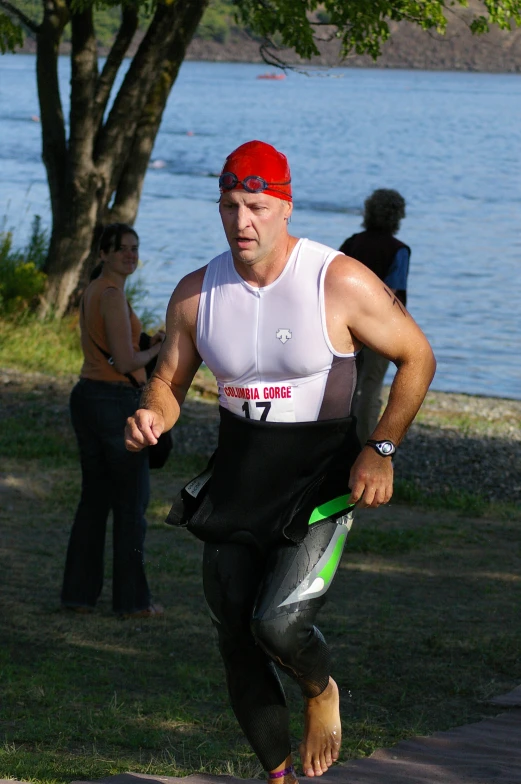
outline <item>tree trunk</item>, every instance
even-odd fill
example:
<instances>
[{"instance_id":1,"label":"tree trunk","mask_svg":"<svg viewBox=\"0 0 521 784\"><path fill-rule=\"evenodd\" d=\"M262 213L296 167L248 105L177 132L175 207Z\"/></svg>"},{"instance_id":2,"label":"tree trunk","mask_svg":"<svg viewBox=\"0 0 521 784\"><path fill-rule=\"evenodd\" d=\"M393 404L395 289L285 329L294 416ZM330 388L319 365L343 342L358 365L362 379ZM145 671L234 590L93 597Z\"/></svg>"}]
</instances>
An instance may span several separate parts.
<instances>
[{"instance_id":1,"label":"tree trunk","mask_svg":"<svg viewBox=\"0 0 521 784\"><path fill-rule=\"evenodd\" d=\"M60 319L69 307L70 300L77 288L81 272L91 253L93 237L97 222L98 208L97 193L99 189L97 176L92 173L81 178L77 177L66 190L64 199L59 208L53 211L53 227L47 263L45 269L48 275L45 298L40 309L40 314L44 316L53 314Z\"/></svg>"},{"instance_id":2,"label":"tree trunk","mask_svg":"<svg viewBox=\"0 0 521 784\"><path fill-rule=\"evenodd\" d=\"M103 122L104 109L118 70L137 25L136 9L127 7L123 12L121 28L101 75L97 71L97 57L91 9L73 13L69 11L70 0L45 0L44 30L38 36L39 90L41 106L44 159L50 184L53 225L49 252L45 268L48 277L45 295L40 308L41 315L53 314L59 318L78 301L78 294L86 283L86 273L95 260L96 240L103 224L115 221L133 223L136 217L145 174L167 100L190 42L209 0L166 0L160 3L119 90L107 119ZM58 42L70 12L72 27L72 51L70 137L66 139L57 78L57 60Z\"/></svg>"},{"instance_id":3,"label":"tree trunk","mask_svg":"<svg viewBox=\"0 0 521 784\"><path fill-rule=\"evenodd\" d=\"M186 53L187 46L199 24L201 14L191 17L173 40L159 70L138 124L125 166L120 177L113 204L107 216L110 221L119 221L133 224L136 218L145 176L167 101Z\"/></svg>"},{"instance_id":4,"label":"tree trunk","mask_svg":"<svg viewBox=\"0 0 521 784\"><path fill-rule=\"evenodd\" d=\"M64 1L57 0L57 2L46 2L43 20L37 32L37 82L40 107L40 116L42 132L42 157L47 173L53 217L59 211L65 185L67 149L65 126L58 81L58 72L57 68L59 44L65 26L68 20L68 12Z\"/></svg>"}]
</instances>

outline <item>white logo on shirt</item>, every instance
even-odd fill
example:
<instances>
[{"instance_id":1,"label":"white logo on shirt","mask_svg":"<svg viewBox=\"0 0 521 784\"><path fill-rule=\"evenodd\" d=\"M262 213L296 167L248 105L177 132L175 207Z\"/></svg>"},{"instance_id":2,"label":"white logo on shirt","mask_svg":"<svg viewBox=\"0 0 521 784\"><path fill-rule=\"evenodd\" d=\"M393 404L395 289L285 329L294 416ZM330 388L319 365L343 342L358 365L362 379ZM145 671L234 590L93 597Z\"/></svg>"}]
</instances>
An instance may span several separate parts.
<instances>
[{"instance_id":1,"label":"white logo on shirt","mask_svg":"<svg viewBox=\"0 0 521 784\"><path fill-rule=\"evenodd\" d=\"M285 329L279 328L276 334L276 337L284 344L289 340L291 339L292 335L291 330L287 329Z\"/></svg>"}]
</instances>

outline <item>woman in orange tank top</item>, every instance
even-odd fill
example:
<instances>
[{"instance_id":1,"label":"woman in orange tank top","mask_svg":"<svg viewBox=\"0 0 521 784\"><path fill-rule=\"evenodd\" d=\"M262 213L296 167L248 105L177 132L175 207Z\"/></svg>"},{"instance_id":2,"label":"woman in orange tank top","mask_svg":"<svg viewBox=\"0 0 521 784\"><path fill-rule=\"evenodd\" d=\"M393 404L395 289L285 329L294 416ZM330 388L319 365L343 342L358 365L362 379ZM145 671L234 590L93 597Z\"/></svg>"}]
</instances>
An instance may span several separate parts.
<instances>
[{"instance_id":1,"label":"woman in orange tank top","mask_svg":"<svg viewBox=\"0 0 521 784\"><path fill-rule=\"evenodd\" d=\"M117 614L130 617L146 617L162 613L162 608L152 603L144 568L145 513L149 498L149 468L147 452L131 453L124 448L124 429L126 420L139 406L141 388L146 380L145 366L158 355L164 334L160 331L150 339L150 349L139 350L141 323L125 297L124 288L127 278L136 270L138 262L138 236L134 229L124 224L112 224L104 229L100 242L100 261L83 296L80 312L81 339L84 361L79 381L71 392L70 407L71 417L79 447L82 472L81 496L70 535L61 597L62 607L81 613L92 612L101 593L104 573L104 549L108 513L113 512L113 556L112 607Z\"/></svg>"}]
</instances>

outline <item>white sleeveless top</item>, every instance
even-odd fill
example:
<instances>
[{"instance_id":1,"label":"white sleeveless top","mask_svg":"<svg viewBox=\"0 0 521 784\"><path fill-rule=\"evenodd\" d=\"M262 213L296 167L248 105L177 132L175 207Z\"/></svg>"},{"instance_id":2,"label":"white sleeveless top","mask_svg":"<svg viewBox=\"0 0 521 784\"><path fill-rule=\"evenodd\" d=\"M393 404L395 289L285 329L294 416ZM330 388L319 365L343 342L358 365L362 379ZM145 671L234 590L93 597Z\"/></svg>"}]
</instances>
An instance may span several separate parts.
<instances>
[{"instance_id":1,"label":"white sleeveless top","mask_svg":"<svg viewBox=\"0 0 521 784\"><path fill-rule=\"evenodd\" d=\"M219 404L233 413L247 418L272 422L305 422L349 416L356 382L355 353L340 354L333 349L327 333L324 298L324 279L329 263L338 255L338 251L307 239L299 239L281 275L268 286L257 288L244 281L235 268L230 250L218 256L209 263L204 278L198 311L197 334L197 348L202 359L218 380Z\"/></svg>"}]
</instances>

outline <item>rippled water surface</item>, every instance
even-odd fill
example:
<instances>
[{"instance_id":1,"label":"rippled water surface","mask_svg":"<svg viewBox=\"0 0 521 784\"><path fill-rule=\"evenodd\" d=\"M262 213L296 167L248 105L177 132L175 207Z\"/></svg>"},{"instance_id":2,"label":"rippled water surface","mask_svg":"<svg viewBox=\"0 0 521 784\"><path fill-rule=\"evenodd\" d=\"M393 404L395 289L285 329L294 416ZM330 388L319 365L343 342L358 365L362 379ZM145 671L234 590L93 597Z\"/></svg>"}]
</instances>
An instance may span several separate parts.
<instances>
[{"instance_id":1,"label":"rippled water surface","mask_svg":"<svg viewBox=\"0 0 521 784\"><path fill-rule=\"evenodd\" d=\"M149 291L148 305L162 312L177 281L187 272L203 264L226 247L217 212L217 174L227 153L246 140L259 137L276 145L288 155L292 168L295 204L292 231L336 247L360 226L362 201L376 187L395 187L407 198L407 216L399 236L412 247L408 307L433 344L439 364L433 388L521 399L521 75L339 69L320 75L289 74L284 81L256 80L263 66L241 64L185 63L169 100L147 177L136 227L141 235L142 276ZM49 199L40 152L40 125L31 118L39 113L35 84L35 58L28 55L0 57L0 217L22 243L36 212L49 224ZM60 60L64 105L67 100L68 60Z\"/></svg>"}]
</instances>

